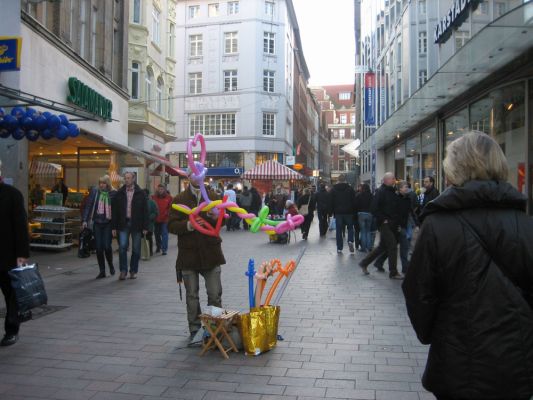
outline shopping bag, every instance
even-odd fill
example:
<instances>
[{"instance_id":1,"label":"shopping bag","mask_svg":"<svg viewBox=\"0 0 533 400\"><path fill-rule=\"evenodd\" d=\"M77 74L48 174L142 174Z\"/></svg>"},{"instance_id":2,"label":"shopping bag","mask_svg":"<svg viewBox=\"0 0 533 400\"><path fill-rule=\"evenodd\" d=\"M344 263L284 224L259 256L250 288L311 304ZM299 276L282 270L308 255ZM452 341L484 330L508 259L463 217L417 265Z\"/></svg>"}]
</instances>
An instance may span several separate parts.
<instances>
[{"instance_id":1,"label":"shopping bag","mask_svg":"<svg viewBox=\"0 0 533 400\"><path fill-rule=\"evenodd\" d=\"M19 313L24 313L32 309L42 305L47 304L47 296L42 278L38 270L38 264L31 264L18 267L8 271L13 289L14 289Z\"/></svg>"},{"instance_id":2,"label":"shopping bag","mask_svg":"<svg viewBox=\"0 0 533 400\"><path fill-rule=\"evenodd\" d=\"M250 313L244 314L240 316L240 324L242 342L246 355L252 355L256 356L273 349L277 343L278 330L280 310L280 306L266 306L251 309Z\"/></svg>"},{"instance_id":3,"label":"shopping bag","mask_svg":"<svg viewBox=\"0 0 533 400\"><path fill-rule=\"evenodd\" d=\"M300 207L299 212L300 215L307 216L309 213L309 205L307 204L305 204Z\"/></svg>"},{"instance_id":4,"label":"shopping bag","mask_svg":"<svg viewBox=\"0 0 533 400\"><path fill-rule=\"evenodd\" d=\"M144 234L141 240L141 259L145 261L150 259L150 253L149 244L148 240Z\"/></svg>"},{"instance_id":5,"label":"shopping bag","mask_svg":"<svg viewBox=\"0 0 533 400\"><path fill-rule=\"evenodd\" d=\"M335 217L331 217L329 224L329 230L332 231L336 229L336 224Z\"/></svg>"},{"instance_id":6,"label":"shopping bag","mask_svg":"<svg viewBox=\"0 0 533 400\"><path fill-rule=\"evenodd\" d=\"M91 242L93 239L93 232L89 228L85 228L80 232L79 236L78 257L81 258L85 258L90 257L91 251Z\"/></svg>"}]
</instances>

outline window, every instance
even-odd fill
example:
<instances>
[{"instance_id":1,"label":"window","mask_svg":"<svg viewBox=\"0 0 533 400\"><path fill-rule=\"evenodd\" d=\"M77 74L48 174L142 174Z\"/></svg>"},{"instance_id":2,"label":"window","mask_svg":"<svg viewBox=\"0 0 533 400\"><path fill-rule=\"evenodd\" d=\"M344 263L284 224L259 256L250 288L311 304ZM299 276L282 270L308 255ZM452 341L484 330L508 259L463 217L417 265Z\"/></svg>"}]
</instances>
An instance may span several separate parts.
<instances>
[{"instance_id":1,"label":"window","mask_svg":"<svg viewBox=\"0 0 533 400\"><path fill-rule=\"evenodd\" d=\"M96 56L97 48L96 46L97 42L96 38L97 34L97 21L98 13L96 8L92 8L91 19L91 57L90 61L93 66L96 66Z\"/></svg>"},{"instance_id":2,"label":"window","mask_svg":"<svg viewBox=\"0 0 533 400\"><path fill-rule=\"evenodd\" d=\"M351 129L350 132L351 138L354 139L356 138L356 131L355 129Z\"/></svg>"},{"instance_id":3,"label":"window","mask_svg":"<svg viewBox=\"0 0 533 400\"><path fill-rule=\"evenodd\" d=\"M501 16L506 13L507 10L506 3L502 2L495 2L494 5L494 18L500 17Z\"/></svg>"},{"instance_id":4,"label":"window","mask_svg":"<svg viewBox=\"0 0 533 400\"><path fill-rule=\"evenodd\" d=\"M264 70L263 79L263 90L266 92L274 92L274 80L275 72L273 71L268 70Z\"/></svg>"},{"instance_id":5,"label":"window","mask_svg":"<svg viewBox=\"0 0 533 400\"><path fill-rule=\"evenodd\" d=\"M152 34L151 40L157 45L161 44L160 43L160 12L154 7L152 11L152 29L151 36Z\"/></svg>"},{"instance_id":6,"label":"window","mask_svg":"<svg viewBox=\"0 0 533 400\"><path fill-rule=\"evenodd\" d=\"M131 98L134 99L138 99L139 97L139 84L140 68L139 63L135 62L132 62L131 71Z\"/></svg>"},{"instance_id":7,"label":"window","mask_svg":"<svg viewBox=\"0 0 533 400\"><path fill-rule=\"evenodd\" d=\"M198 17L199 15L200 10L200 6L199 5L195 5L193 6L189 6L189 19L193 19Z\"/></svg>"},{"instance_id":8,"label":"window","mask_svg":"<svg viewBox=\"0 0 533 400\"><path fill-rule=\"evenodd\" d=\"M424 30L423 32L419 32L418 43L419 54L426 54L427 52L427 34Z\"/></svg>"},{"instance_id":9,"label":"window","mask_svg":"<svg viewBox=\"0 0 533 400\"><path fill-rule=\"evenodd\" d=\"M192 136L199 132L206 136L226 136L235 135L236 117L236 113L219 113L215 114L189 114L189 134Z\"/></svg>"},{"instance_id":10,"label":"window","mask_svg":"<svg viewBox=\"0 0 533 400\"><path fill-rule=\"evenodd\" d=\"M163 82L161 78L160 77L157 81L156 94L156 110L158 114L162 115L163 113L162 97L163 95Z\"/></svg>"},{"instance_id":11,"label":"window","mask_svg":"<svg viewBox=\"0 0 533 400\"><path fill-rule=\"evenodd\" d=\"M419 87L422 87L427 81L427 70L419 70Z\"/></svg>"},{"instance_id":12,"label":"window","mask_svg":"<svg viewBox=\"0 0 533 400\"><path fill-rule=\"evenodd\" d=\"M270 54L274 54L275 52L275 34L270 32L264 32L264 53Z\"/></svg>"},{"instance_id":13,"label":"window","mask_svg":"<svg viewBox=\"0 0 533 400\"><path fill-rule=\"evenodd\" d=\"M349 92L340 92L339 95L339 100L350 100L351 98L351 93Z\"/></svg>"},{"instance_id":14,"label":"window","mask_svg":"<svg viewBox=\"0 0 533 400\"><path fill-rule=\"evenodd\" d=\"M340 129L339 132L339 139L345 139L345 129Z\"/></svg>"},{"instance_id":15,"label":"window","mask_svg":"<svg viewBox=\"0 0 533 400\"><path fill-rule=\"evenodd\" d=\"M426 0L419 0L418 5L419 14L425 15L426 13Z\"/></svg>"},{"instance_id":16,"label":"window","mask_svg":"<svg viewBox=\"0 0 533 400\"><path fill-rule=\"evenodd\" d=\"M345 171L345 160L343 159L339 159L338 162L338 170L343 171Z\"/></svg>"},{"instance_id":17,"label":"window","mask_svg":"<svg viewBox=\"0 0 533 400\"><path fill-rule=\"evenodd\" d=\"M219 16L219 5L218 3L208 4L208 16L210 17L214 17Z\"/></svg>"},{"instance_id":18,"label":"window","mask_svg":"<svg viewBox=\"0 0 533 400\"><path fill-rule=\"evenodd\" d=\"M79 52L81 57L86 58L86 47L85 49L87 22L86 18L87 10L87 0L80 0L80 14L79 23L80 45Z\"/></svg>"},{"instance_id":19,"label":"window","mask_svg":"<svg viewBox=\"0 0 533 400\"><path fill-rule=\"evenodd\" d=\"M152 92L153 73L151 69L148 68L146 73L145 82L145 95L146 101L148 108L151 108Z\"/></svg>"},{"instance_id":20,"label":"window","mask_svg":"<svg viewBox=\"0 0 533 400\"><path fill-rule=\"evenodd\" d=\"M340 123L342 124L346 124L347 122L347 115L345 114L341 114L340 117Z\"/></svg>"},{"instance_id":21,"label":"window","mask_svg":"<svg viewBox=\"0 0 533 400\"><path fill-rule=\"evenodd\" d=\"M141 0L134 0L133 3L133 23L141 24Z\"/></svg>"},{"instance_id":22,"label":"window","mask_svg":"<svg viewBox=\"0 0 533 400\"><path fill-rule=\"evenodd\" d=\"M355 158L351 158L349 162L350 164L350 170L352 171L356 171L357 167L356 159Z\"/></svg>"},{"instance_id":23,"label":"window","mask_svg":"<svg viewBox=\"0 0 533 400\"><path fill-rule=\"evenodd\" d=\"M197 72L195 73L190 73L189 76L189 93L192 94L198 94L202 93L202 74L201 72Z\"/></svg>"},{"instance_id":24,"label":"window","mask_svg":"<svg viewBox=\"0 0 533 400\"><path fill-rule=\"evenodd\" d=\"M462 47L467 43L470 38L470 33L466 31L456 31L455 34L455 40L456 50L460 49Z\"/></svg>"},{"instance_id":25,"label":"window","mask_svg":"<svg viewBox=\"0 0 533 400\"><path fill-rule=\"evenodd\" d=\"M355 122L355 114L351 114L351 124L353 124L354 126Z\"/></svg>"},{"instance_id":26,"label":"window","mask_svg":"<svg viewBox=\"0 0 533 400\"><path fill-rule=\"evenodd\" d=\"M190 49L190 57L199 57L203 55L203 39L202 34L198 34L196 35L190 35L189 37Z\"/></svg>"},{"instance_id":27,"label":"window","mask_svg":"<svg viewBox=\"0 0 533 400\"><path fill-rule=\"evenodd\" d=\"M263 126L262 124L263 135L270 136L274 136L275 134L275 114L273 113L263 113Z\"/></svg>"},{"instance_id":28,"label":"window","mask_svg":"<svg viewBox=\"0 0 533 400\"><path fill-rule=\"evenodd\" d=\"M173 116L174 98L173 88L169 88L168 92L167 113L168 120L173 120Z\"/></svg>"},{"instance_id":29,"label":"window","mask_svg":"<svg viewBox=\"0 0 533 400\"><path fill-rule=\"evenodd\" d=\"M475 12L476 15L488 15L488 2L481 2Z\"/></svg>"},{"instance_id":30,"label":"window","mask_svg":"<svg viewBox=\"0 0 533 400\"><path fill-rule=\"evenodd\" d=\"M233 54L238 52L238 33L236 32L226 32L224 35L225 40L225 44L224 53L227 54Z\"/></svg>"},{"instance_id":31,"label":"window","mask_svg":"<svg viewBox=\"0 0 533 400\"><path fill-rule=\"evenodd\" d=\"M239 2L237 1L229 1L227 5L227 14L230 15L238 14L239 12Z\"/></svg>"},{"instance_id":32,"label":"window","mask_svg":"<svg viewBox=\"0 0 533 400\"><path fill-rule=\"evenodd\" d=\"M227 70L229 71L224 71L224 90L225 92L236 91L237 89L237 70Z\"/></svg>"},{"instance_id":33,"label":"window","mask_svg":"<svg viewBox=\"0 0 533 400\"><path fill-rule=\"evenodd\" d=\"M175 54L175 26L173 23L169 23L168 42L168 49L167 49L169 57L170 57L174 58Z\"/></svg>"},{"instance_id":34,"label":"window","mask_svg":"<svg viewBox=\"0 0 533 400\"><path fill-rule=\"evenodd\" d=\"M268 16L274 16L274 5L275 5L273 1L265 1L265 14Z\"/></svg>"}]
</instances>

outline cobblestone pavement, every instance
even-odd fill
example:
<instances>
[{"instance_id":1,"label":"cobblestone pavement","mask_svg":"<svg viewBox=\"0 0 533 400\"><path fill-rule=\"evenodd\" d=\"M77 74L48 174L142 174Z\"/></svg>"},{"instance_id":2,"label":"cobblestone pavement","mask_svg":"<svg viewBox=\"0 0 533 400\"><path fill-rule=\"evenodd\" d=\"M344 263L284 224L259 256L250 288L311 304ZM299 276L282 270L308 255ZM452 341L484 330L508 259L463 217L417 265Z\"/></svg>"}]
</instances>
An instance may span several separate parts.
<instances>
[{"instance_id":1,"label":"cobblestone pavement","mask_svg":"<svg viewBox=\"0 0 533 400\"><path fill-rule=\"evenodd\" d=\"M95 258L77 259L75 250L61 253L35 253L33 259L40 263L48 290L50 305L67 307L22 325L20 342L9 348L0 348L0 400L64 399L69 400L244 399L292 399L297 400L323 398L396 400L435 399L421 388L420 377L426 360L427 348L418 343L407 317L399 281L389 281L388 275L375 272L365 278L357 266L360 254L350 255L347 248L341 256L336 254L334 235L330 232L326 239L319 239L315 220L309 241L280 245L268 244L266 235L240 232L223 233L224 249L228 263L223 269L224 304L228 309L245 310L247 303L247 279L244 274L249 256L258 262L278 257L284 262L297 256L301 248L307 246L304 256L281 302L280 333L284 338L273 351L255 358L233 353L228 361L215 352L199 358L199 348L186 348L187 336L185 304L179 300L174 269L176 253L175 244L167 256L158 255L141 264L138 280L118 281L116 277L96 281L97 268Z\"/></svg>"}]
</instances>

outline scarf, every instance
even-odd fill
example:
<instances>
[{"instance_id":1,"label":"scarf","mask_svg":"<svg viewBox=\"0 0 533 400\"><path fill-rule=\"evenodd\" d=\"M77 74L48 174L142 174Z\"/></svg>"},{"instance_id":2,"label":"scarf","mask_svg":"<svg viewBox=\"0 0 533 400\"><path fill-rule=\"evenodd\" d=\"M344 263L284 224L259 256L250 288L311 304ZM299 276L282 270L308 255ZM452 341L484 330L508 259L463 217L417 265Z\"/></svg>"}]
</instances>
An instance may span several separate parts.
<instances>
[{"instance_id":1,"label":"scarf","mask_svg":"<svg viewBox=\"0 0 533 400\"><path fill-rule=\"evenodd\" d=\"M110 203L109 192L107 191L99 191L99 196L97 210L97 214L101 215L105 215L107 220L111 220L111 207Z\"/></svg>"}]
</instances>

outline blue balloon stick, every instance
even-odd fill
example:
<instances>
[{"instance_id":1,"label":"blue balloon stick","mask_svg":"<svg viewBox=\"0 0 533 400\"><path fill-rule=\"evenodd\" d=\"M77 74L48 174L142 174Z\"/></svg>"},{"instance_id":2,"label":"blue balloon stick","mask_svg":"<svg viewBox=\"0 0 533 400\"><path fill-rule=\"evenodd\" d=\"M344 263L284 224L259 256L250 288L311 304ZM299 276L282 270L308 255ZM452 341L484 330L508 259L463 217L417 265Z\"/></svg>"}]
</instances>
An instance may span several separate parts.
<instances>
[{"instance_id":1,"label":"blue balloon stick","mask_svg":"<svg viewBox=\"0 0 533 400\"><path fill-rule=\"evenodd\" d=\"M249 303L250 309L254 307L255 307L254 285L254 279L256 271L255 272L254 265L254 261L253 259L249 259L248 269L245 274L248 278L249 286Z\"/></svg>"}]
</instances>

